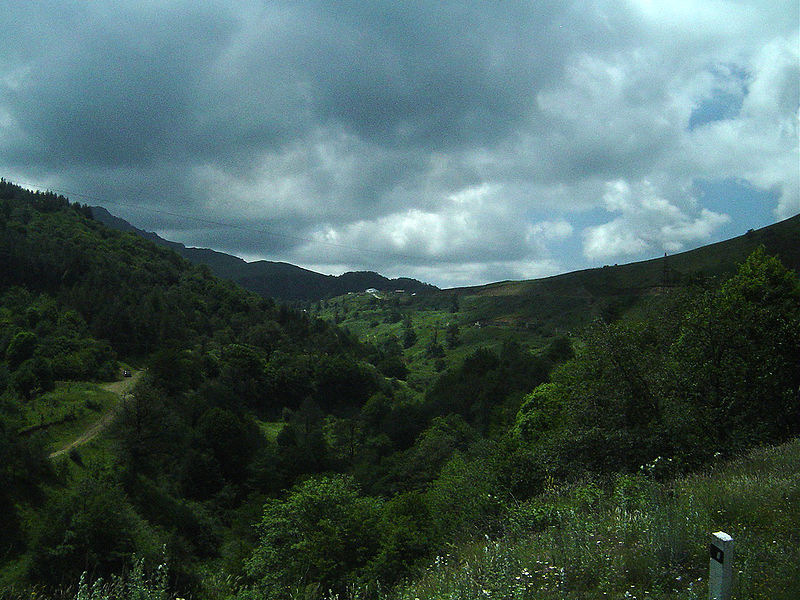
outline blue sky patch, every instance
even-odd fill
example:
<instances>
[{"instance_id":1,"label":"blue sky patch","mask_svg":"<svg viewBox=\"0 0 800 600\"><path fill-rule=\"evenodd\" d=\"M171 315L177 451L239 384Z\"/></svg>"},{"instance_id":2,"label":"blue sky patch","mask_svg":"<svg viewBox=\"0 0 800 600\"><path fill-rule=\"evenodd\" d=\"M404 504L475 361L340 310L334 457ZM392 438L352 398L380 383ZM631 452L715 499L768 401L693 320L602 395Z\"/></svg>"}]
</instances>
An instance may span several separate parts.
<instances>
[{"instance_id":1,"label":"blue sky patch","mask_svg":"<svg viewBox=\"0 0 800 600\"><path fill-rule=\"evenodd\" d=\"M756 187L746 180L735 178L728 178L717 180L695 179L693 191L703 207L715 212L728 214L732 220L718 229L715 236L720 240L744 234L749 229L759 229L775 222L773 211L777 204L780 196L779 190L767 190Z\"/></svg>"},{"instance_id":2,"label":"blue sky patch","mask_svg":"<svg viewBox=\"0 0 800 600\"><path fill-rule=\"evenodd\" d=\"M705 124L717 121L736 118L741 110L743 100L747 93L747 85L748 75L746 71L740 68L733 66L724 72L719 69L713 70L722 84L714 90L711 98L706 99L693 109L689 121L688 127L690 131Z\"/></svg>"}]
</instances>

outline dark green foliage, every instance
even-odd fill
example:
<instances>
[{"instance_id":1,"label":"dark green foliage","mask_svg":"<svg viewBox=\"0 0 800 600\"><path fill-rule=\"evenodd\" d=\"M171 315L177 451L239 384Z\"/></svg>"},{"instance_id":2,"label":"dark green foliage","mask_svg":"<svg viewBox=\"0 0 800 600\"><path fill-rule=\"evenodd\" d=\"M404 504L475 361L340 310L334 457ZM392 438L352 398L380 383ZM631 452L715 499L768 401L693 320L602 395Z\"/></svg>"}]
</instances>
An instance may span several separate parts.
<instances>
[{"instance_id":1,"label":"dark green foliage","mask_svg":"<svg viewBox=\"0 0 800 600\"><path fill-rule=\"evenodd\" d=\"M493 462L487 454L479 454L475 457L468 457L461 453L456 453L453 457L442 469L439 475L427 491L426 500L433 520L433 529L442 540L465 541L478 536L496 533L503 506L502 490L498 489Z\"/></svg>"},{"instance_id":2,"label":"dark green foliage","mask_svg":"<svg viewBox=\"0 0 800 600\"><path fill-rule=\"evenodd\" d=\"M22 362L32 357L36 348L38 340L36 335L32 332L28 331L19 331L11 340L8 345L5 353L9 368L14 371L20 366Z\"/></svg>"},{"instance_id":3,"label":"dark green foliage","mask_svg":"<svg viewBox=\"0 0 800 600\"><path fill-rule=\"evenodd\" d=\"M174 464L172 457L181 455L184 448L188 445L190 432L186 423L174 405L170 403L164 391L149 384L144 383L137 386L123 405L114 427L118 456L126 477L130 479L139 474L156 474L165 466Z\"/></svg>"},{"instance_id":4,"label":"dark green foliage","mask_svg":"<svg viewBox=\"0 0 800 600\"><path fill-rule=\"evenodd\" d=\"M445 353L443 346L439 343L438 338L438 331L434 330L433 334L430 339L426 347L425 354L427 358L432 359L439 359L444 357Z\"/></svg>"},{"instance_id":5,"label":"dark green foliage","mask_svg":"<svg viewBox=\"0 0 800 600\"><path fill-rule=\"evenodd\" d=\"M140 476L127 486L130 499L139 513L147 522L171 532L166 547L172 554L179 556L182 561L174 564L179 567L195 557L208 557L214 555L219 544L218 525L204 507L192 501L175 495L146 476ZM185 566L181 569L186 572Z\"/></svg>"},{"instance_id":6,"label":"dark green foliage","mask_svg":"<svg viewBox=\"0 0 800 600\"><path fill-rule=\"evenodd\" d=\"M156 552L158 547L154 534L135 512L118 485L108 479L91 477L85 478L59 498L52 501L43 512L34 538L31 571L31 576L36 580L46 582L54 586L76 582L83 571L91 570L94 576L106 576L119 571L130 555L135 551L143 554Z\"/></svg>"},{"instance_id":7,"label":"dark green foliage","mask_svg":"<svg viewBox=\"0 0 800 600\"><path fill-rule=\"evenodd\" d=\"M365 365L356 363L343 357L321 355L316 357L314 367L314 380L316 384L315 397L322 408L329 412L340 412L345 409L361 406L379 386L376 374L370 371Z\"/></svg>"},{"instance_id":8,"label":"dark green foliage","mask_svg":"<svg viewBox=\"0 0 800 600\"><path fill-rule=\"evenodd\" d=\"M568 409L563 398L559 397L557 387L549 382L540 385L524 398L511 431L512 435L527 443L534 442L541 436L554 429L558 429L563 426Z\"/></svg>"},{"instance_id":9,"label":"dark green foliage","mask_svg":"<svg viewBox=\"0 0 800 600\"><path fill-rule=\"evenodd\" d=\"M351 478L340 476L310 479L292 489L285 500L271 500L266 503L259 527L259 543L253 555L247 562L247 572L261 594L276 599L289 598L294 590L302 590L310 585L322 592L329 589L342 593L349 578L358 575L375 555L378 547L381 504L378 500L362 496Z\"/></svg>"},{"instance_id":10,"label":"dark green foliage","mask_svg":"<svg viewBox=\"0 0 800 600\"><path fill-rule=\"evenodd\" d=\"M451 349L456 347L459 343L459 327L457 323L452 323L447 327L446 334L446 342L447 346Z\"/></svg>"},{"instance_id":11,"label":"dark green foliage","mask_svg":"<svg viewBox=\"0 0 800 600\"><path fill-rule=\"evenodd\" d=\"M396 336L390 335L379 343L375 348L376 352L370 360L383 375L400 379L406 379L408 373L408 369L403 354L403 348Z\"/></svg>"},{"instance_id":12,"label":"dark green foliage","mask_svg":"<svg viewBox=\"0 0 800 600\"><path fill-rule=\"evenodd\" d=\"M408 375L408 368L401 356L394 355L380 358L376 365L377 369L385 376L400 379L406 379Z\"/></svg>"},{"instance_id":13,"label":"dark green foliage","mask_svg":"<svg viewBox=\"0 0 800 600\"><path fill-rule=\"evenodd\" d=\"M263 353L255 348L241 344L231 344L223 348L219 361L219 367L220 381L232 390L238 400L250 406L255 407L264 403L267 386Z\"/></svg>"},{"instance_id":14,"label":"dark green foliage","mask_svg":"<svg viewBox=\"0 0 800 600\"><path fill-rule=\"evenodd\" d=\"M548 361L532 354L515 343L511 342L504 345L499 355L488 349L479 349L467 357L460 366L442 374L426 394L426 405L433 414L442 415L452 413L460 414L482 432L487 432L494 422L498 427L510 418L509 410L516 412L520 395L530 390L546 379L549 369Z\"/></svg>"},{"instance_id":15,"label":"dark green foliage","mask_svg":"<svg viewBox=\"0 0 800 600\"><path fill-rule=\"evenodd\" d=\"M800 305L800 282L778 260L759 250L748 258L735 276L726 282L718 291L706 294L688 315L672 354L677 366L677 376L687 402L696 406L703 422L714 425L703 429L714 443L743 448L762 442L786 439L800 430Z\"/></svg>"},{"instance_id":16,"label":"dark green foliage","mask_svg":"<svg viewBox=\"0 0 800 600\"><path fill-rule=\"evenodd\" d=\"M202 451L190 448L183 458L178 475L178 480L182 495L189 499L206 500L214 496L225 484L219 463L210 451Z\"/></svg>"},{"instance_id":17,"label":"dark green foliage","mask_svg":"<svg viewBox=\"0 0 800 600\"><path fill-rule=\"evenodd\" d=\"M176 394L196 387L201 381L202 367L200 357L190 351L168 348L154 353L150 358L148 370L154 384L171 394Z\"/></svg>"},{"instance_id":18,"label":"dark green foliage","mask_svg":"<svg viewBox=\"0 0 800 600\"><path fill-rule=\"evenodd\" d=\"M262 439L255 425L229 410L218 407L214 407L205 412L200 419L196 429L199 443L210 450L210 454L223 477L230 482L242 483L249 474L248 467ZM211 477L213 482L213 474L214 470L212 465Z\"/></svg>"},{"instance_id":19,"label":"dark green foliage","mask_svg":"<svg viewBox=\"0 0 800 600\"><path fill-rule=\"evenodd\" d=\"M534 447L561 475L587 469L605 472L638 468L660 456L672 458L674 470L695 467L716 452L734 452L760 443L782 441L800 432L800 403L796 395L800 381L800 285L796 276L761 250L749 257L737 274L718 289L704 293L688 304L681 298L667 311L659 304L656 315L642 320L627 319L611 325L599 324L588 330L574 357L553 373L552 383L540 387L527 397L517 416L512 433L523 443Z\"/></svg>"},{"instance_id":20,"label":"dark green foliage","mask_svg":"<svg viewBox=\"0 0 800 600\"><path fill-rule=\"evenodd\" d=\"M3 525L0 537L3 541L4 553L13 555L23 550L25 541L23 527L17 512L16 500L23 497L29 497L39 482L52 476L51 466L36 436L24 438L15 432L17 425L12 417L6 413L7 408L0 403L0 478L0 512L3 516Z\"/></svg>"},{"instance_id":21,"label":"dark green foliage","mask_svg":"<svg viewBox=\"0 0 800 600\"><path fill-rule=\"evenodd\" d=\"M403 347L406 349L410 348L416 343L417 339L417 335L410 317L407 317L403 323Z\"/></svg>"},{"instance_id":22,"label":"dark green foliage","mask_svg":"<svg viewBox=\"0 0 800 600\"><path fill-rule=\"evenodd\" d=\"M457 294L453 294L451 298L451 302L450 311L451 313L455 313L459 311L459 303L458 296Z\"/></svg>"},{"instance_id":23,"label":"dark green foliage","mask_svg":"<svg viewBox=\"0 0 800 600\"><path fill-rule=\"evenodd\" d=\"M378 526L380 550L369 564L369 573L385 585L393 585L409 575L419 563L421 558L429 556L436 548L440 541L437 537L430 509L423 494L416 492L407 492L396 495L384 505Z\"/></svg>"},{"instance_id":24,"label":"dark green foliage","mask_svg":"<svg viewBox=\"0 0 800 600\"><path fill-rule=\"evenodd\" d=\"M419 437L413 447L406 451L395 455L392 461L396 465L388 475L396 481L395 486L401 489L421 489L435 478L456 450L466 450L477 438L476 433L459 414L450 414L444 417L435 417L427 428Z\"/></svg>"},{"instance_id":25,"label":"dark green foliage","mask_svg":"<svg viewBox=\"0 0 800 600\"><path fill-rule=\"evenodd\" d=\"M90 336L85 323L75 311L60 307L52 297L46 294L34 295L19 287L12 287L0 296L0 347L6 360L5 368L13 372L17 393L28 398L50 389L54 379L62 380L115 379L117 370L116 356L108 342L95 341Z\"/></svg>"}]
</instances>

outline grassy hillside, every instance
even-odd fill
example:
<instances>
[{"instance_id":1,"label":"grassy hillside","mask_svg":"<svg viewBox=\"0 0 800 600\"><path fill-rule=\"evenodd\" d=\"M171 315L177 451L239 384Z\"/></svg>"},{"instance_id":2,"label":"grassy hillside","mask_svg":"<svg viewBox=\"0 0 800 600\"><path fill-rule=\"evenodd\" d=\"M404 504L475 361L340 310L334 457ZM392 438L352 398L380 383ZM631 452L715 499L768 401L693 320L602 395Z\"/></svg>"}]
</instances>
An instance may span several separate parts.
<instances>
[{"instance_id":1,"label":"grassy hillside","mask_svg":"<svg viewBox=\"0 0 800 600\"><path fill-rule=\"evenodd\" d=\"M354 293L309 305L310 313L346 329L359 339L380 348L395 347L402 352L402 359L408 373L402 377L418 390L423 390L434 380L438 373L449 367L454 367L479 348L499 349L505 343L515 341L533 349L541 349L551 342L555 334L535 325L530 326L507 322L500 319L488 320L479 305L480 297L457 297L442 293L413 295L409 293L382 292L378 293Z\"/></svg>"},{"instance_id":2,"label":"grassy hillside","mask_svg":"<svg viewBox=\"0 0 800 600\"><path fill-rule=\"evenodd\" d=\"M695 475L663 482L654 479L645 466L640 475L621 475L606 481L586 481L568 486L556 486L518 506L507 523L505 536L460 547L454 552L437 558L419 579L386 596L386 600L410 600L421 597L430 600L518 599L589 600L611 598L648 598L656 600L703 600L708 597L709 533L722 530L733 536L735 545L733 598L753 600L790 600L800 597L800 439L782 445L759 449L737 460L720 462Z\"/></svg>"},{"instance_id":3,"label":"grassy hillside","mask_svg":"<svg viewBox=\"0 0 800 600\"><path fill-rule=\"evenodd\" d=\"M446 290L463 298L475 317L496 324L540 327L547 331L572 330L597 317L616 318L641 298L691 286L712 287L733 274L740 263L759 246L763 246L769 254L778 256L785 265L796 272L800 272L800 214L782 222L757 230L752 230L739 237L670 256L634 263L584 270L536 280L513 282L500 282L484 286Z\"/></svg>"},{"instance_id":4,"label":"grassy hillside","mask_svg":"<svg viewBox=\"0 0 800 600\"><path fill-rule=\"evenodd\" d=\"M416 339L404 352L412 381L422 388L443 368L454 365L480 347L498 348L511 339L539 351L557 337L576 333L598 319L613 321L632 309L692 290L713 288L736 271L737 266L760 245L796 272L800 272L800 215L781 222L735 238L671 256L635 263L584 270L536 280L495 283L478 287L457 288L424 294L399 293L351 294L310 305L314 314L345 327L361 339L380 344L394 338L402 342L408 320L415 331ZM448 344L448 328L454 332L458 334ZM437 343L443 352L429 351Z\"/></svg>"}]
</instances>

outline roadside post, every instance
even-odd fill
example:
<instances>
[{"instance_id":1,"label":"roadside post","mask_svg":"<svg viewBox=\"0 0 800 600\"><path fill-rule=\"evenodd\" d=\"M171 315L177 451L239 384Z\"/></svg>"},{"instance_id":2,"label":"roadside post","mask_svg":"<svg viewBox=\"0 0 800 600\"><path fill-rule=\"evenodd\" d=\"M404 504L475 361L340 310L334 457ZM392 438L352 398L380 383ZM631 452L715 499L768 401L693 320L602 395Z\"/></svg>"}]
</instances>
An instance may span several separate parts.
<instances>
[{"instance_id":1,"label":"roadside post","mask_svg":"<svg viewBox=\"0 0 800 600\"><path fill-rule=\"evenodd\" d=\"M710 546L709 589L709 600L730 600L732 587L733 538L725 532L720 531L712 534Z\"/></svg>"}]
</instances>

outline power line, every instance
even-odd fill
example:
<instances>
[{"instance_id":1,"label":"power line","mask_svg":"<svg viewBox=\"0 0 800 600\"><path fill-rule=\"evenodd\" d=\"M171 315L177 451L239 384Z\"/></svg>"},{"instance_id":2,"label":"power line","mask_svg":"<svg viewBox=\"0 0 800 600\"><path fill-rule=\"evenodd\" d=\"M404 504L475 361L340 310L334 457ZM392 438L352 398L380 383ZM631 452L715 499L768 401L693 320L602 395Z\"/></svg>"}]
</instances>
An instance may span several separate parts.
<instances>
[{"instance_id":1,"label":"power line","mask_svg":"<svg viewBox=\"0 0 800 600\"><path fill-rule=\"evenodd\" d=\"M319 240L278 232L264 228L257 228L207 219L200 217L172 212L150 207L146 208L139 205L113 200L104 199L93 195L56 188L47 188L47 191L56 192L65 196L86 199L101 204L111 204L145 212L154 213L194 221L200 223L261 234L313 244L388 257L403 258L413 261L419 260L420 257L395 252L375 250ZM17 184L31 188L43 189L41 186L27 182L18 181Z\"/></svg>"}]
</instances>

